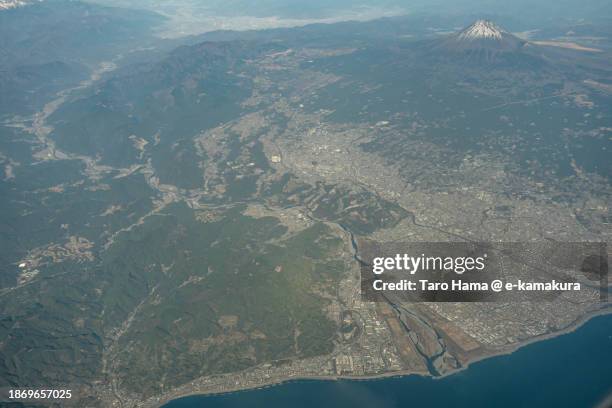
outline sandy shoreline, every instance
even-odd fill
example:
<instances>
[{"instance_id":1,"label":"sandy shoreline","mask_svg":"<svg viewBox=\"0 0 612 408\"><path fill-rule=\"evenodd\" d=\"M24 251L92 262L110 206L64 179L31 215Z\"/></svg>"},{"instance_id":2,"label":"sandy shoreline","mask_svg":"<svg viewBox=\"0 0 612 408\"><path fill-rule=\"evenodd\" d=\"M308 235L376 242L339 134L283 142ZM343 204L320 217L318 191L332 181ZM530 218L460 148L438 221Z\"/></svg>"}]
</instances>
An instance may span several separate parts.
<instances>
[{"instance_id":1,"label":"sandy shoreline","mask_svg":"<svg viewBox=\"0 0 612 408\"><path fill-rule=\"evenodd\" d=\"M509 347L505 347L471 359L460 368L436 377L421 372L401 371L390 372L372 375L349 376L345 375L325 376L309 376L293 377L282 379L275 379L252 387L244 386L239 386L231 389L220 391L202 391L194 390L161 397L161 400L154 404L148 404L144 406L159 408L172 401L178 399L191 396L198 396L221 395L268 388L291 382L308 381L312 380L331 381L343 380L358 381L380 380L393 377L402 377L414 375L430 377L436 380L442 379L448 376L456 374L465 370L475 363L489 358L511 354L519 349L528 345L561 336L575 331L593 318L599 316L612 314L612 308L608 304L606 307L582 317L566 328L562 330L533 338Z\"/></svg>"}]
</instances>

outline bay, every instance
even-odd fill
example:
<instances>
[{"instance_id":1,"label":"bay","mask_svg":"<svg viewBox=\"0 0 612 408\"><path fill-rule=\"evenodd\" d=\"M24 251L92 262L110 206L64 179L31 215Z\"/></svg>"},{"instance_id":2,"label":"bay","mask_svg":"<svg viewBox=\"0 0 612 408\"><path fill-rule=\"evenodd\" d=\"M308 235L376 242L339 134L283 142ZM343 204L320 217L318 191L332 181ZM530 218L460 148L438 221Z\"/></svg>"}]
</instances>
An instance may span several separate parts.
<instances>
[{"instance_id":1,"label":"bay","mask_svg":"<svg viewBox=\"0 0 612 408\"><path fill-rule=\"evenodd\" d=\"M413 375L366 380L309 380L291 381L272 387L221 394L184 397L167 403L164 408L238 407L295 408L327 407L350 408L360 407L377 408L414 407L509 407L592 407L602 402L612 391L612 315L596 316L574 331L549 339L529 344L510 354L497 356L473 363L463 371L438 379Z\"/></svg>"}]
</instances>

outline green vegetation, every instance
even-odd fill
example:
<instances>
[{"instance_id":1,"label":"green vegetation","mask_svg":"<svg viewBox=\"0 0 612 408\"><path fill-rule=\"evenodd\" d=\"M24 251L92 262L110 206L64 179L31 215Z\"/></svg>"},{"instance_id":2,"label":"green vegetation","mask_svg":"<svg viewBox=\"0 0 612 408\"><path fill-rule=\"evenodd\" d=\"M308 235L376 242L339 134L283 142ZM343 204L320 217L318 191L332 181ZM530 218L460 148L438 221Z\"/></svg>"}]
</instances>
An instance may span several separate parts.
<instances>
[{"instance_id":1,"label":"green vegetation","mask_svg":"<svg viewBox=\"0 0 612 408\"><path fill-rule=\"evenodd\" d=\"M130 311L138 311L117 345L117 374L127 388L147 394L162 391L155 386L155 379L165 377L165 385L177 385L199 376L234 371L267 361L287 358L306 357L330 352L337 325L325 315L326 300L318 293L331 292L345 270L334 258L342 242L323 224L317 224L293 235L286 235L287 229L271 217L255 219L242 215L238 207L226 213L219 222L199 223L187 207L177 204L162 215L151 217L143 226L123 235L102 259L99 280L104 280L102 303L106 305L104 317L105 325L127 320Z\"/></svg>"}]
</instances>

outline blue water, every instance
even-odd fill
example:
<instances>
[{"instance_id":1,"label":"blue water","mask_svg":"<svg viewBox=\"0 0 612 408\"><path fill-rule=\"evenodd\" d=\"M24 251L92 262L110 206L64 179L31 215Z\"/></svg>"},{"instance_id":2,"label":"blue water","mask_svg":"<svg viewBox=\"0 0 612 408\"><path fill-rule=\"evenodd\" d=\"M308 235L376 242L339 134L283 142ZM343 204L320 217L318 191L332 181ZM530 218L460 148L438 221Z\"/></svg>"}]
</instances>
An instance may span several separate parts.
<instances>
[{"instance_id":1,"label":"blue water","mask_svg":"<svg viewBox=\"0 0 612 408\"><path fill-rule=\"evenodd\" d=\"M236 407L295 408L313 408L334 407L341 408L442 407L513 407L592 407L600 402L612 392L612 315L596 317L574 332L526 346L511 354L487 359L473 364L462 372L440 379L411 376L359 381L348 380L334 381L296 381L268 388L217 395L185 397L166 404L164 408Z\"/></svg>"}]
</instances>

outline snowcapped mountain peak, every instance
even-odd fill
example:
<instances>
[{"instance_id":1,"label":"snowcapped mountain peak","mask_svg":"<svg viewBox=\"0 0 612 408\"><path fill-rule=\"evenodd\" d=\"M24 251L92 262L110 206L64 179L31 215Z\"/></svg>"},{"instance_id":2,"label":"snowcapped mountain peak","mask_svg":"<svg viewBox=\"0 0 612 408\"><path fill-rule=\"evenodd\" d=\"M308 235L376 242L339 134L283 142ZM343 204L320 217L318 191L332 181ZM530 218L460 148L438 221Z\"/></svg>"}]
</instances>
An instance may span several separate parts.
<instances>
[{"instance_id":1,"label":"snowcapped mountain peak","mask_svg":"<svg viewBox=\"0 0 612 408\"><path fill-rule=\"evenodd\" d=\"M487 20L478 20L458 34L458 38L462 40L473 40L484 39L501 40L503 35L503 31L493 23Z\"/></svg>"},{"instance_id":2,"label":"snowcapped mountain peak","mask_svg":"<svg viewBox=\"0 0 612 408\"><path fill-rule=\"evenodd\" d=\"M520 52L525 44L525 41L502 29L492 22L487 20L482 19L476 21L466 28L460 31L441 38L434 47L438 49L446 50L447 52L460 53L466 58L477 61L495 61L504 54L510 54Z\"/></svg>"},{"instance_id":3,"label":"snowcapped mountain peak","mask_svg":"<svg viewBox=\"0 0 612 408\"><path fill-rule=\"evenodd\" d=\"M25 6L29 4L29 1L23 0L0 0L0 10L6 10L19 7Z\"/></svg>"}]
</instances>

